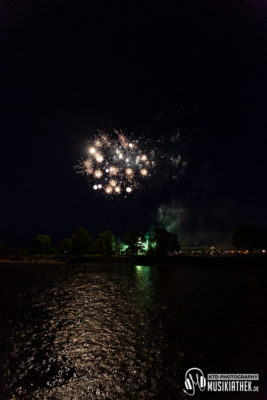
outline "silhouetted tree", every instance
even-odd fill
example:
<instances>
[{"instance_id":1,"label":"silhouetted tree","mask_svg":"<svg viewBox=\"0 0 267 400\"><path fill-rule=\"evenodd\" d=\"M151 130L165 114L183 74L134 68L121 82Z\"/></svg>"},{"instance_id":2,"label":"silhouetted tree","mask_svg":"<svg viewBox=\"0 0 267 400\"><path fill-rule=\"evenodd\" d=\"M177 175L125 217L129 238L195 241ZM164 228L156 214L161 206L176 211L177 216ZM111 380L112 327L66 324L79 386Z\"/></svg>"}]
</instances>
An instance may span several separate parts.
<instances>
[{"instance_id":1,"label":"silhouetted tree","mask_svg":"<svg viewBox=\"0 0 267 400\"><path fill-rule=\"evenodd\" d=\"M72 240L71 238L67 238L60 241L57 246L57 253L63 255L70 254L72 249Z\"/></svg>"},{"instance_id":2,"label":"silhouetted tree","mask_svg":"<svg viewBox=\"0 0 267 400\"><path fill-rule=\"evenodd\" d=\"M256 226L252 225L242 225L235 228L233 232L232 238L232 242L235 247L240 248L248 248L251 252L255 249L261 249L267 247L267 231Z\"/></svg>"},{"instance_id":3,"label":"silhouetted tree","mask_svg":"<svg viewBox=\"0 0 267 400\"><path fill-rule=\"evenodd\" d=\"M33 252L36 254L48 254L50 253L51 245L51 239L49 235L45 234L41 234L35 236L33 244Z\"/></svg>"},{"instance_id":4,"label":"silhouetted tree","mask_svg":"<svg viewBox=\"0 0 267 400\"><path fill-rule=\"evenodd\" d=\"M115 237L110 231L107 231L100 233L97 238L95 244L95 251L98 253L105 255L109 255L113 252L115 244Z\"/></svg>"},{"instance_id":5,"label":"silhouetted tree","mask_svg":"<svg viewBox=\"0 0 267 400\"><path fill-rule=\"evenodd\" d=\"M151 232L147 235L148 245L147 254L150 255L156 254L155 253L156 242L155 239L154 234L155 233Z\"/></svg>"},{"instance_id":6,"label":"silhouetted tree","mask_svg":"<svg viewBox=\"0 0 267 400\"><path fill-rule=\"evenodd\" d=\"M162 228L155 228L151 239L155 244L155 246L154 251L153 249L154 254L161 255L167 255L169 251L170 252L176 251L180 251L180 246L177 235L166 230Z\"/></svg>"},{"instance_id":7,"label":"silhouetted tree","mask_svg":"<svg viewBox=\"0 0 267 400\"><path fill-rule=\"evenodd\" d=\"M27 248L25 247L17 247L13 249L12 252L14 256L21 259L27 257Z\"/></svg>"},{"instance_id":8,"label":"silhouetted tree","mask_svg":"<svg viewBox=\"0 0 267 400\"><path fill-rule=\"evenodd\" d=\"M126 249L126 253L132 255L136 255L143 252L144 248L144 244L145 238L143 233L135 231L128 231L123 237L123 242L129 247Z\"/></svg>"},{"instance_id":9,"label":"silhouetted tree","mask_svg":"<svg viewBox=\"0 0 267 400\"><path fill-rule=\"evenodd\" d=\"M73 254L80 255L87 254L91 252L92 250L92 238L89 234L87 230L84 228L78 228L72 235L71 239L72 245L72 250Z\"/></svg>"}]
</instances>

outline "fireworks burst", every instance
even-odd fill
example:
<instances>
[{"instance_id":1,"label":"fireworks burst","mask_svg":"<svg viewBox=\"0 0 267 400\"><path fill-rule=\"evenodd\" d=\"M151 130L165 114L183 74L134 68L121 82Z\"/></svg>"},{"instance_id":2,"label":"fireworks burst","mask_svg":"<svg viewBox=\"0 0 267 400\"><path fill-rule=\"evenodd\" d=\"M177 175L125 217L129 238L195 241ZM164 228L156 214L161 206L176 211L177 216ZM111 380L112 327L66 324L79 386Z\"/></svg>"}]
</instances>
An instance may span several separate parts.
<instances>
[{"instance_id":1,"label":"fireworks burst","mask_svg":"<svg viewBox=\"0 0 267 400\"><path fill-rule=\"evenodd\" d=\"M78 171L86 175L89 179L93 190L102 192L108 195L112 195L117 196L123 194L130 194L134 191L146 186L149 180L153 175L153 171L155 167L155 152L150 150L145 152L147 146L139 140L132 140L121 132L115 131L108 135L102 132L95 136L94 140L89 144L87 157L81 161L78 167Z\"/></svg>"},{"instance_id":2,"label":"fireworks burst","mask_svg":"<svg viewBox=\"0 0 267 400\"><path fill-rule=\"evenodd\" d=\"M155 190L161 187L170 189L171 184L176 185L179 179L183 176L188 164L183 155L183 148L180 130L168 125L167 128L161 127L160 132L152 132L144 136L139 134L127 134L124 132L111 129L107 132L102 131L98 131L88 143L86 151L86 155L75 168L77 172L86 176L93 191L100 193L110 198L124 198L128 196L133 196L135 192L147 189L151 190Z\"/></svg>"}]
</instances>

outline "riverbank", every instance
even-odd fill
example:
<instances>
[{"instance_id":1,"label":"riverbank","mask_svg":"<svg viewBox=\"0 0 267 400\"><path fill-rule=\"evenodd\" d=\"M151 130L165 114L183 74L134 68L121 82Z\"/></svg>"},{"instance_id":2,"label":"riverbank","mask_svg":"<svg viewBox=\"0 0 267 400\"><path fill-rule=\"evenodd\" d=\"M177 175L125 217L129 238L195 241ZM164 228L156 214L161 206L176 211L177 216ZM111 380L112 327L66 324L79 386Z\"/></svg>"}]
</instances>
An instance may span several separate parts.
<instances>
[{"instance_id":1,"label":"riverbank","mask_svg":"<svg viewBox=\"0 0 267 400\"><path fill-rule=\"evenodd\" d=\"M267 255L246 255L224 256L187 256L183 255L173 256L127 256L108 256L88 255L86 256L46 256L48 257L40 256L41 257L34 256L21 259L15 257L11 258L0 259L0 264L70 264L68 265L77 264L108 264L115 265L113 264L142 265L177 265L175 266L184 265L202 265L206 266L211 265L237 266L250 265L256 265L267 266Z\"/></svg>"}]
</instances>

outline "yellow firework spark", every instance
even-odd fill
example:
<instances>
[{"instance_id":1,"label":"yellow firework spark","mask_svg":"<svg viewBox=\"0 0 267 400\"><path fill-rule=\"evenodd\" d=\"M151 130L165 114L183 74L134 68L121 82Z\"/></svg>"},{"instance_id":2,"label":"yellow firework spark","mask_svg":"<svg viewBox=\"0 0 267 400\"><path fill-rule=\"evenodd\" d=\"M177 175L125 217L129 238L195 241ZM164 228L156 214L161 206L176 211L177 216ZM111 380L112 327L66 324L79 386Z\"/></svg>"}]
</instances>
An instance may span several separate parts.
<instances>
[{"instance_id":1,"label":"yellow firework spark","mask_svg":"<svg viewBox=\"0 0 267 400\"><path fill-rule=\"evenodd\" d=\"M102 154L97 154L96 156L96 160L98 163L102 163L104 160L104 158Z\"/></svg>"},{"instance_id":2,"label":"yellow firework spark","mask_svg":"<svg viewBox=\"0 0 267 400\"><path fill-rule=\"evenodd\" d=\"M140 174L143 176L147 176L148 174L148 173L147 169L144 168L140 170Z\"/></svg>"},{"instance_id":3,"label":"yellow firework spark","mask_svg":"<svg viewBox=\"0 0 267 400\"><path fill-rule=\"evenodd\" d=\"M126 170L126 174L128 177L132 177L134 175L134 171L130 168L127 168Z\"/></svg>"},{"instance_id":4,"label":"yellow firework spark","mask_svg":"<svg viewBox=\"0 0 267 400\"><path fill-rule=\"evenodd\" d=\"M96 148L97 147L101 147L102 145L101 141L100 140L96 140L95 143Z\"/></svg>"},{"instance_id":5,"label":"yellow firework spark","mask_svg":"<svg viewBox=\"0 0 267 400\"><path fill-rule=\"evenodd\" d=\"M89 149L89 153L93 155L94 154L96 153L96 149L94 147L90 147Z\"/></svg>"},{"instance_id":6,"label":"yellow firework spark","mask_svg":"<svg viewBox=\"0 0 267 400\"><path fill-rule=\"evenodd\" d=\"M107 186L105 189L105 191L107 194L111 194L113 192L113 188L111 186Z\"/></svg>"},{"instance_id":7,"label":"yellow firework spark","mask_svg":"<svg viewBox=\"0 0 267 400\"><path fill-rule=\"evenodd\" d=\"M117 183L116 180L111 180L110 183L111 186L114 187L118 184Z\"/></svg>"},{"instance_id":8,"label":"yellow firework spark","mask_svg":"<svg viewBox=\"0 0 267 400\"><path fill-rule=\"evenodd\" d=\"M116 175L118 172L118 168L114 167L116 166L111 166L107 172L110 172L111 175Z\"/></svg>"},{"instance_id":9,"label":"yellow firework spark","mask_svg":"<svg viewBox=\"0 0 267 400\"><path fill-rule=\"evenodd\" d=\"M100 170L96 170L94 174L94 176L98 179L102 177L103 176L103 172Z\"/></svg>"}]
</instances>

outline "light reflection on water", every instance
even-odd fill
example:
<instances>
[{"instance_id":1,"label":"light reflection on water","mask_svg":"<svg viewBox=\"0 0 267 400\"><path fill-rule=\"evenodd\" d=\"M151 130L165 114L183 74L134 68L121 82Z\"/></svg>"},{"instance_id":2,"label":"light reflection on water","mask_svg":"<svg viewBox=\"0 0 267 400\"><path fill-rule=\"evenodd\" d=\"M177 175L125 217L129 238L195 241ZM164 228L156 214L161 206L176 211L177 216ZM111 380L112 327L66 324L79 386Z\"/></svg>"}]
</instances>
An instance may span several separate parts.
<instances>
[{"instance_id":1,"label":"light reflection on water","mask_svg":"<svg viewBox=\"0 0 267 400\"><path fill-rule=\"evenodd\" d=\"M38 266L7 266L4 278L0 284L1 293L0 302L1 319L0 344L0 386L1 400L14 398L23 400L32 399L80 399L84 400L97 399L125 400L138 399L183 399L182 385L185 369L196 365L202 366L206 358L208 370L224 369L229 370L229 356L233 359L238 371L238 359L242 367L247 363L251 368L257 360L255 372L259 372L259 357L261 339L256 332L263 332L264 308L261 279L254 277L253 285L248 286L247 272L203 268L135 266ZM249 319L251 304L256 311L253 320ZM240 339L245 330L247 336L244 342ZM240 348L230 346L238 341ZM247 348L247 339L252 344Z\"/></svg>"},{"instance_id":2,"label":"light reflection on water","mask_svg":"<svg viewBox=\"0 0 267 400\"><path fill-rule=\"evenodd\" d=\"M152 299L152 295L151 290L152 292L153 287L151 284L151 267L149 266L145 266L137 265L136 267L135 265L136 279L136 288L139 294L140 294L140 298L141 302L146 303L150 303Z\"/></svg>"},{"instance_id":3,"label":"light reflection on water","mask_svg":"<svg viewBox=\"0 0 267 400\"><path fill-rule=\"evenodd\" d=\"M147 399L150 395L167 395L164 383L171 379L167 392L174 393L179 391L178 377L179 371L179 349L172 349L172 357L167 356L170 352L165 324L165 314L160 312L167 307L161 300L155 283L157 279L157 270L147 266L137 266L133 268L94 268L76 267L64 269L59 273L52 272L52 277L29 290L23 289L17 294L19 302L23 307L16 310L10 326L10 336L13 346L10 358L5 361L4 369L6 391L22 398L46 399ZM166 358L170 359L170 364L163 368Z\"/></svg>"}]
</instances>

